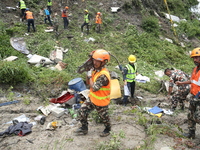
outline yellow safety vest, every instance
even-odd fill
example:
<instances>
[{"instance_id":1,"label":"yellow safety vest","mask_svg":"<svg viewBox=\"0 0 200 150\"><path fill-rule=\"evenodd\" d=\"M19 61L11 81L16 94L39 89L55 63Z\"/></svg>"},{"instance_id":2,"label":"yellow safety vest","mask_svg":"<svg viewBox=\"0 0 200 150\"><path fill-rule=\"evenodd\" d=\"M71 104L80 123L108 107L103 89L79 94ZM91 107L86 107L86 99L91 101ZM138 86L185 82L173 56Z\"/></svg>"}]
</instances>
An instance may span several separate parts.
<instances>
[{"instance_id":1,"label":"yellow safety vest","mask_svg":"<svg viewBox=\"0 0 200 150\"><path fill-rule=\"evenodd\" d=\"M24 1L22 0L20 2L20 9L26 9L26 6Z\"/></svg>"}]
</instances>

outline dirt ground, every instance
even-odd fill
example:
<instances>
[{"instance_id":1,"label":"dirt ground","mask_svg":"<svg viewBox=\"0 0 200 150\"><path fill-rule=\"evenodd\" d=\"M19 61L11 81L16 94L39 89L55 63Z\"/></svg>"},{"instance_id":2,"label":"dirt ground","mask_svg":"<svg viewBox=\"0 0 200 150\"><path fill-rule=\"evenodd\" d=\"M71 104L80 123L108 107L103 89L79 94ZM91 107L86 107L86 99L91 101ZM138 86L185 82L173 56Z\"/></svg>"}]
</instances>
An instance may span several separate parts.
<instances>
[{"instance_id":1,"label":"dirt ground","mask_svg":"<svg viewBox=\"0 0 200 150\"><path fill-rule=\"evenodd\" d=\"M151 139L145 130L152 124L140 125L139 122L139 117L137 112L142 112L140 109L133 113L133 109L131 104L127 106L123 106L115 103L115 100L111 100L114 102L110 105L111 115L110 115L112 126L112 134L106 137L99 137L100 133L104 130L103 124L97 123L92 115L90 115L89 122L89 131L87 135L77 136L74 132L80 125L80 123L74 120L70 114L65 114L58 118L54 114L50 113L46 118L44 125L42 125L37 121L33 120L36 116L41 115L41 112L37 111L37 108L45 105L41 103L40 99L34 97L30 97L31 103L28 105L24 104L26 95L22 93L18 93L14 100L21 100L20 103L3 106L0 107L0 132L5 131L10 126L14 124L7 124L15 118L24 115L31 120L29 122L37 123L32 127L32 131L30 134L23 136L14 135L8 136L0 136L0 149L4 149L8 150L12 149L19 150L24 149L28 150L39 149L56 149L54 150L61 149L86 150L103 149L118 149L123 150L127 149L134 150L132 149L142 148L142 145L149 142L152 143L148 149L158 150L181 149L185 150L190 149L198 149L200 134L197 126L196 140L192 140L181 138L168 134L160 134L156 135L155 141ZM147 119L155 118L161 121L163 125L165 124L180 134L182 130L187 132L187 111L188 103L186 103L186 111L181 111L178 109L171 115L164 114L161 118L156 117L144 112L141 114ZM163 109L168 109L166 98L162 95L154 95L144 91L136 90L136 97L142 97L140 108L146 107L153 107L157 105ZM61 125L54 130L46 130L48 124L53 121L58 121ZM4 96L0 100L1 103L7 101ZM176 125L181 129L180 131L173 126ZM133 108L138 110L139 108ZM115 146L118 148L113 148Z\"/></svg>"}]
</instances>

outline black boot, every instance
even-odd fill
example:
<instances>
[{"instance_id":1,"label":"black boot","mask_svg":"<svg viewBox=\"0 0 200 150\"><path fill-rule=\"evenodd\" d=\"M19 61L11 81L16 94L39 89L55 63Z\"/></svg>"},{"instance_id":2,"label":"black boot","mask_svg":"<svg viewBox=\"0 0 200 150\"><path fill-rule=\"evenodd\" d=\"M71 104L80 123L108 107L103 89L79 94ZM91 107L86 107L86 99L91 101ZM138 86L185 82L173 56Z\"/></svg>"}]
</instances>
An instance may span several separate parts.
<instances>
[{"instance_id":1,"label":"black boot","mask_svg":"<svg viewBox=\"0 0 200 150\"><path fill-rule=\"evenodd\" d=\"M109 135L111 130L111 127L106 127L102 133L100 135L101 137L105 137Z\"/></svg>"},{"instance_id":2,"label":"black boot","mask_svg":"<svg viewBox=\"0 0 200 150\"><path fill-rule=\"evenodd\" d=\"M88 126L83 126L79 128L75 131L75 133L80 134L86 135L88 132Z\"/></svg>"},{"instance_id":3,"label":"black boot","mask_svg":"<svg viewBox=\"0 0 200 150\"><path fill-rule=\"evenodd\" d=\"M189 130L189 132L187 133L183 133L183 136L187 138L195 139L195 130Z\"/></svg>"}]
</instances>

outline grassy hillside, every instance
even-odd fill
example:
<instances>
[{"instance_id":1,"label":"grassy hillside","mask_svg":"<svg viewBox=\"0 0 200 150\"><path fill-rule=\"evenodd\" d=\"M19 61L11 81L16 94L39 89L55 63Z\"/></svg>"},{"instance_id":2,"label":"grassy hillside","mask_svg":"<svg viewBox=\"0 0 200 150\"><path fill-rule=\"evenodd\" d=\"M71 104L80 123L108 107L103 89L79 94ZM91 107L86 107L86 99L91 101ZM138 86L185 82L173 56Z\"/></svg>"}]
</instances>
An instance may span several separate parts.
<instances>
[{"instance_id":1,"label":"grassy hillside","mask_svg":"<svg viewBox=\"0 0 200 150\"><path fill-rule=\"evenodd\" d=\"M198 43L199 27L199 23L196 18L190 19L191 13L187 10L191 6L197 4L197 0L187 0L183 1L179 0L168 0L168 6L172 14L179 16L181 19L186 18L188 22L181 22L176 29L176 34L175 36L169 21L164 17L163 13L167 13L166 4L158 0L154 1L149 0L145 1L137 0L122 0L115 3L105 0L100 2L91 0L74 2L62 1L62 3L55 0L53 11L59 13L59 30L57 35L55 32L48 33L44 32L47 26L43 21L44 17L39 14L40 9L46 5L44 1L35 0L33 1L27 0L27 5L35 14L35 21L37 32L26 35L27 27L25 22L19 22L19 18L12 17L15 15L19 15L20 11L12 11L8 13L3 13L0 22L0 56L1 60L9 56L14 55L20 58L13 62L2 62L0 66L0 82L12 85L16 85L23 82L37 88L38 93L43 93L43 98L54 88L64 89L67 88L67 82L76 77L83 77L84 79L85 74L77 74L75 70L88 58L88 54L93 50L101 48L111 52L123 66L127 63L127 58L131 53L137 56L138 73L147 76L151 78L151 82L147 84L138 83L138 88L143 88L153 93L157 93L161 86L160 82L156 80L154 71L161 70L172 67L177 68L189 73L194 65L188 54L197 45L193 45L194 38ZM66 69L62 71L54 71L44 67L35 67L28 64L26 56L14 50L11 46L9 42L10 37L24 37L31 54L37 54L45 57L49 57L51 51L55 49L54 46L59 46L70 50L64 56L63 62L68 64ZM103 17L102 34L95 33L94 21L92 19L90 34L81 36L80 26L83 22L83 9L88 9L93 19L97 11L102 12ZM70 22L69 29L64 30L60 11L66 5L70 7L71 16L69 18ZM112 71L117 72L121 78L121 72L114 67L118 65L113 57L107 67ZM113 6L120 6L120 11L116 13L112 13L109 8ZM168 38L173 39L173 44L163 39ZM95 41L86 42L91 36ZM6 1L2 7L8 6ZM16 1L9 4L15 6ZM184 43L185 47L180 46L180 43ZM183 34L188 39L182 38ZM66 38L73 35L73 38Z\"/></svg>"}]
</instances>

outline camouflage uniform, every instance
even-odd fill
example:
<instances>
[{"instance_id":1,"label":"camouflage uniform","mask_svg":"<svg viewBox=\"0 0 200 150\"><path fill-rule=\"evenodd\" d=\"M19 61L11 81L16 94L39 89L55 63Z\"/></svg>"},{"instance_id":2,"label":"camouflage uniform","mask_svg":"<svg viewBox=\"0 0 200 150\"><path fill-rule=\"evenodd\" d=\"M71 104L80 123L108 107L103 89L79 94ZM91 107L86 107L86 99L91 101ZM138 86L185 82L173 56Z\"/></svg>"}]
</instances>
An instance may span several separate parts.
<instances>
[{"instance_id":1,"label":"camouflage uniform","mask_svg":"<svg viewBox=\"0 0 200 150\"><path fill-rule=\"evenodd\" d=\"M184 101L189 93L190 92L190 88L189 84L183 84L185 85L180 85L179 84L178 89L172 96L172 109L174 109L177 107L178 101L181 109L184 109ZM169 86L172 87L173 87L176 81L180 81L182 82L187 81L189 80L189 76L187 74L180 70L171 70L172 75L171 73L170 77Z\"/></svg>"},{"instance_id":2,"label":"camouflage uniform","mask_svg":"<svg viewBox=\"0 0 200 150\"><path fill-rule=\"evenodd\" d=\"M200 124L200 99L197 99L193 97L195 96L191 97L190 102L189 108L188 119L188 127L189 131L195 131L196 129L196 123Z\"/></svg>"},{"instance_id":3,"label":"camouflage uniform","mask_svg":"<svg viewBox=\"0 0 200 150\"><path fill-rule=\"evenodd\" d=\"M101 120L107 128L111 128L110 119L108 114L108 110L109 110L108 106L97 106L92 103L89 98L81 105L81 108L79 109L78 116L78 120L80 120L80 121L82 125L82 126L86 127L88 126L88 122L87 119L89 114L92 110L96 109ZM97 91L104 85L107 85L108 84L108 80L106 76L105 75L101 75L96 81L93 86L93 88L96 92Z\"/></svg>"}]
</instances>

